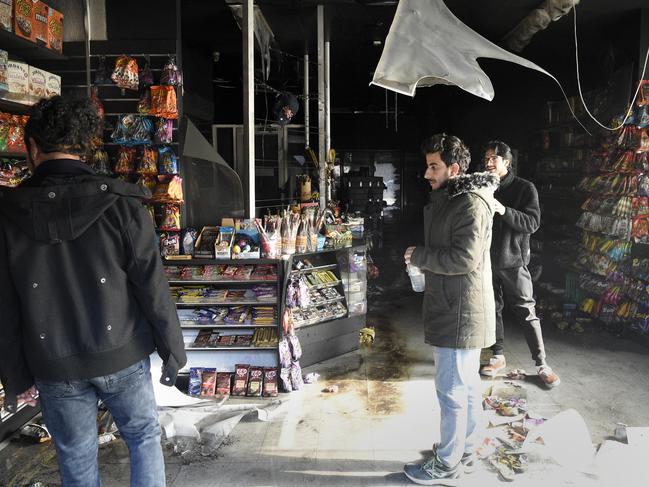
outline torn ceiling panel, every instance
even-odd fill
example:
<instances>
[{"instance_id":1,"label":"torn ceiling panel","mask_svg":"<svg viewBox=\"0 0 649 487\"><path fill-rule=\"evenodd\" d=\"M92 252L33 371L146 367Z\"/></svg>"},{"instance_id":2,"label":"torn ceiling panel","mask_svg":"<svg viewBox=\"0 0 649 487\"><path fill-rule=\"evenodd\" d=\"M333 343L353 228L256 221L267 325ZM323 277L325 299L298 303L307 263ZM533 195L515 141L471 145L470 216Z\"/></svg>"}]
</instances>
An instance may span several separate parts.
<instances>
[{"instance_id":1,"label":"torn ceiling panel","mask_svg":"<svg viewBox=\"0 0 649 487\"><path fill-rule=\"evenodd\" d=\"M506 51L483 37L462 23L446 6L441 0L422 1L418 0L401 0L386 39L385 46L371 84L413 97L417 87L426 87L438 84L455 85L470 93L490 101L494 98L494 90L490 79L478 64L477 58L491 58L511 62L540 72L549 76L556 81L552 75L537 65L521 57Z\"/></svg>"}]
</instances>

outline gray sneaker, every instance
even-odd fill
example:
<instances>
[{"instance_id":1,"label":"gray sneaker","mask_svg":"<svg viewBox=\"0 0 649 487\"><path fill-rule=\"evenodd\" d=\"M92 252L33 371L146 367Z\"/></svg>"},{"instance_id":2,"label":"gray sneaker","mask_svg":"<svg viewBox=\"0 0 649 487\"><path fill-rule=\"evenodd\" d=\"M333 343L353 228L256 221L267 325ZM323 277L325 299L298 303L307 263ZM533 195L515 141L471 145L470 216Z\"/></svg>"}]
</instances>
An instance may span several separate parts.
<instances>
[{"instance_id":1,"label":"gray sneaker","mask_svg":"<svg viewBox=\"0 0 649 487\"><path fill-rule=\"evenodd\" d=\"M452 468L446 467L435 455L421 465L413 464L408 464L404 466L404 474L413 482L419 485L455 487L459 485L460 476L462 472L459 465Z\"/></svg>"},{"instance_id":2,"label":"gray sneaker","mask_svg":"<svg viewBox=\"0 0 649 487\"><path fill-rule=\"evenodd\" d=\"M476 453L464 453L461 458L461 462L460 463L463 468L463 472L466 474L474 473L477 469L478 465ZM440 444L436 443L433 446L433 456L437 456L437 450Z\"/></svg>"}]
</instances>

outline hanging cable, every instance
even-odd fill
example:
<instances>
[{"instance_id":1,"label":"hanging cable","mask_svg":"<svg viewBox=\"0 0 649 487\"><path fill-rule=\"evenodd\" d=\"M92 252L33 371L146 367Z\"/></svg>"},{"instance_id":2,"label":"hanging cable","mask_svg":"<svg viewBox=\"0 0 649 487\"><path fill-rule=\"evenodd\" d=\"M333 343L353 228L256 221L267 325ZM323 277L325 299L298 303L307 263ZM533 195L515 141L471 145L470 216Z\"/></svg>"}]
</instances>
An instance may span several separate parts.
<instances>
[{"instance_id":1,"label":"hanging cable","mask_svg":"<svg viewBox=\"0 0 649 487\"><path fill-rule=\"evenodd\" d=\"M580 99L584 107L587 114L602 128L609 131L616 131L620 129L624 126L631 115L633 106L639 93L641 82L644 77L647 67L647 63L649 59L649 47L646 53L642 74L638 83L638 87L632 100L630 106L622 123L614 127L608 127L597 120L588 108L585 102L582 91L580 78L578 46L577 25L577 9L576 4L573 4L573 12L574 34L575 49L576 71L577 82Z\"/></svg>"}]
</instances>

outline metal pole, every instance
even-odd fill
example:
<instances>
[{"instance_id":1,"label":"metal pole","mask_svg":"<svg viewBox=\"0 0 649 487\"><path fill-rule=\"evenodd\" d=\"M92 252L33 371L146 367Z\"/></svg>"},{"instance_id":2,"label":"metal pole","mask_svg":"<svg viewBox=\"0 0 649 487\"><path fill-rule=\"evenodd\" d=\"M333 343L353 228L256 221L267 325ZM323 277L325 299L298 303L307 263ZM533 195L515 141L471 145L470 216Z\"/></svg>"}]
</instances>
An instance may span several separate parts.
<instances>
[{"instance_id":1,"label":"metal pole","mask_svg":"<svg viewBox=\"0 0 649 487\"><path fill-rule=\"evenodd\" d=\"M83 7L84 5L84 25L85 47L86 75L86 88L87 96L90 97L91 95L91 65L90 56L91 52L90 41L91 35L90 28L91 30L90 17L90 4L89 0L84 0Z\"/></svg>"},{"instance_id":2,"label":"metal pole","mask_svg":"<svg viewBox=\"0 0 649 487\"><path fill-rule=\"evenodd\" d=\"M640 26L640 44L638 66L638 77L640 81L649 77L649 68L646 73L643 71L644 63L647 51L649 48L649 8L644 7L639 10Z\"/></svg>"},{"instance_id":3,"label":"metal pole","mask_svg":"<svg viewBox=\"0 0 649 487\"><path fill-rule=\"evenodd\" d=\"M243 109L243 169L246 174L240 176L244 182L245 211L247 218L255 218L255 162L254 87L254 0L243 0L243 17L242 22L243 44L243 88L244 92Z\"/></svg>"},{"instance_id":4,"label":"metal pole","mask_svg":"<svg viewBox=\"0 0 649 487\"><path fill-rule=\"evenodd\" d=\"M325 134L326 140L326 151L327 159L329 156L329 152L331 148L331 132L330 119L331 115L330 106L330 42L326 40L325 45L325 115L326 130Z\"/></svg>"},{"instance_id":5,"label":"metal pole","mask_svg":"<svg viewBox=\"0 0 649 487\"><path fill-rule=\"evenodd\" d=\"M305 139L305 147L310 147L310 127L309 86L309 55L307 52L304 56L304 90L303 88L304 96L304 117Z\"/></svg>"},{"instance_id":6,"label":"metal pole","mask_svg":"<svg viewBox=\"0 0 649 487\"><path fill-rule=\"evenodd\" d=\"M317 37L318 73L318 148L320 206L323 210L326 206L326 131L325 108L325 53L324 30L324 5L317 5Z\"/></svg>"},{"instance_id":7,"label":"metal pole","mask_svg":"<svg viewBox=\"0 0 649 487\"><path fill-rule=\"evenodd\" d=\"M398 94L396 91L394 94L395 99L394 104L394 109L395 111L394 116L395 128L395 132L398 132Z\"/></svg>"}]
</instances>

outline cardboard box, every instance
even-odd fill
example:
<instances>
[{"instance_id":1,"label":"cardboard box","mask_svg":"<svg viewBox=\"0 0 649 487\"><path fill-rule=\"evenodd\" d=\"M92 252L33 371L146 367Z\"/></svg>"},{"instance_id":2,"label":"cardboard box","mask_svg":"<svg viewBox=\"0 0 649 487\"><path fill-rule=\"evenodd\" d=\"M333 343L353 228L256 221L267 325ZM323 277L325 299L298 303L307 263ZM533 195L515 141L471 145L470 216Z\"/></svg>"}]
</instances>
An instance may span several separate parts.
<instances>
[{"instance_id":1,"label":"cardboard box","mask_svg":"<svg viewBox=\"0 0 649 487\"><path fill-rule=\"evenodd\" d=\"M11 32L13 31L13 0L0 0L0 29L5 30Z\"/></svg>"},{"instance_id":2,"label":"cardboard box","mask_svg":"<svg viewBox=\"0 0 649 487\"><path fill-rule=\"evenodd\" d=\"M34 101L38 101L42 98L47 98L46 80L49 73L43 70L36 68L32 66L29 66L29 95Z\"/></svg>"},{"instance_id":3,"label":"cardboard box","mask_svg":"<svg viewBox=\"0 0 649 487\"><path fill-rule=\"evenodd\" d=\"M0 49L0 94L3 94L8 91L8 72L7 74L8 68L7 64L8 62L8 52Z\"/></svg>"},{"instance_id":4,"label":"cardboard box","mask_svg":"<svg viewBox=\"0 0 649 487\"><path fill-rule=\"evenodd\" d=\"M194 252L194 258L214 258L214 250L219 234L219 227L215 226L204 226L202 229L196 241Z\"/></svg>"},{"instance_id":5,"label":"cardboard box","mask_svg":"<svg viewBox=\"0 0 649 487\"><path fill-rule=\"evenodd\" d=\"M6 97L16 101L27 101L29 96L29 66L24 63L10 60L7 64L7 77L9 92Z\"/></svg>"},{"instance_id":6,"label":"cardboard box","mask_svg":"<svg viewBox=\"0 0 649 487\"><path fill-rule=\"evenodd\" d=\"M18 36L35 43L35 8L35 4L34 0L14 0L14 16L13 20L14 28L14 33Z\"/></svg>"},{"instance_id":7,"label":"cardboard box","mask_svg":"<svg viewBox=\"0 0 649 487\"><path fill-rule=\"evenodd\" d=\"M37 0L34 6L34 34L36 43L44 47L49 47L49 29L48 25L49 21L49 6L40 0Z\"/></svg>"},{"instance_id":8,"label":"cardboard box","mask_svg":"<svg viewBox=\"0 0 649 487\"><path fill-rule=\"evenodd\" d=\"M62 13L50 7L49 9L48 32L48 47L53 50L60 52L63 50L63 37L64 29L63 22L64 18Z\"/></svg>"},{"instance_id":9,"label":"cardboard box","mask_svg":"<svg viewBox=\"0 0 649 487\"><path fill-rule=\"evenodd\" d=\"M218 240L214 247L214 259L231 259L231 249L235 231L233 227L225 227L220 227L219 236Z\"/></svg>"},{"instance_id":10,"label":"cardboard box","mask_svg":"<svg viewBox=\"0 0 649 487\"><path fill-rule=\"evenodd\" d=\"M54 96L61 95L61 77L55 74L47 73L46 84L46 95L48 98Z\"/></svg>"}]
</instances>

